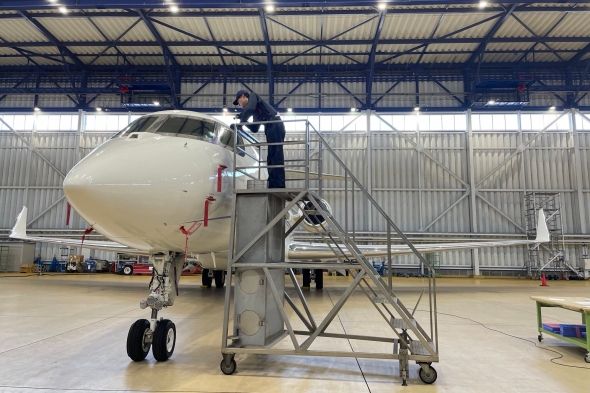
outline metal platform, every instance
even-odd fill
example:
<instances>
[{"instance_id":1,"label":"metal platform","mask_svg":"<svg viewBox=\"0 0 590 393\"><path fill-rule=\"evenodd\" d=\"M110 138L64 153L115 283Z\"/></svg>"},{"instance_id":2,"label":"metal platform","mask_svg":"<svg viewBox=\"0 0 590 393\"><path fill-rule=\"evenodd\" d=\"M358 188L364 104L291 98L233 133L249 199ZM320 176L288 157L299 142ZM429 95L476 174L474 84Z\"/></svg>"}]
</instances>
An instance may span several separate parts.
<instances>
[{"instance_id":1,"label":"metal platform","mask_svg":"<svg viewBox=\"0 0 590 393\"><path fill-rule=\"evenodd\" d=\"M253 181L246 190L234 189L234 210L232 218L223 329L221 370L226 374L232 374L237 368L234 356L238 354L268 354L367 358L399 360L401 378L404 386L409 376L409 361L414 361L420 365L419 377L427 384L436 381L436 372L431 364L439 361L436 298L435 271L428 261L420 254L325 141L322 135L306 122L306 140L301 143L305 146L303 159L294 161L304 161L304 179L292 179L303 186L280 189L268 189L259 181ZM391 247L391 230L395 231L414 252L425 267L428 278L428 317L426 330L414 316L422 295L411 312L393 291L390 275L388 285L356 245L346 226L342 227L322 198L322 163L326 155L337 164L339 173L344 171L343 182L352 182L352 187L345 186L346 192L360 193L387 226L389 235L387 246ZM294 274L294 269L347 269L353 280L322 321L316 321ZM383 318L383 322L391 329L391 334L385 337L327 333L326 330L355 291L360 289ZM327 261L287 261L285 257L285 238L304 220L316 223L318 233L335 254ZM314 343L324 337L385 343L382 352L354 352L315 350ZM286 275L292 284L298 298L292 299L285 290ZM289 314L301 321L307 330L294 330ZM288 337L293 349L276 349L275 345ZM285 216L300 217L286 230ZM344 198L352 201L352 215L356 214L354 198ZM310 134L317 143L315 151ZM235 279L233 298L230 290ZM230 332L230 320L233 315L233 327ZM313 151L319 156L314 162ZM387 264L391 267L391 254Z\"/></svg>"}]
</instances>

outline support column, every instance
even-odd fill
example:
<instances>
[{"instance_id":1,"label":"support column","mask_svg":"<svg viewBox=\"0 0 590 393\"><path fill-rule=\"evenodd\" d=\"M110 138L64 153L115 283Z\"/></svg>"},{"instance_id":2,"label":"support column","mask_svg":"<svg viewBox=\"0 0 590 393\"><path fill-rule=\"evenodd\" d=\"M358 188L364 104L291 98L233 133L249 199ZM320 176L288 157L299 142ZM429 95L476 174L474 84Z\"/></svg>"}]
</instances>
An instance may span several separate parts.
<instances>
[{"instance_id":1,"label":"support column","mask_svg":"<svg viewBox=\"0 0 590 393\"><path fill-rule=\"evenodd\" d=\"M372 187L372 143L371 120L371 109L366 109L367 139L366 157L367 163L367 178L366 187L371 196L373 192ZM373 231L372 206L371 202L368 199L367 201L368 231Z\"/></svg>"},{"instance_id":2,"label":"support column","mask_svg":"<svg viewBox=\"0 0 590 393\"><path fill-rule=\"evenodd\" d=\"M522 181L524 192L523 190L522 206L521 210L522 212L521 217L523 221L522 222L526 224L526 208L525 197L527 193L527 180L526 175L528 168L525 167L526 162L525 156L528 152L524 149L520 155L521 165L520 164ZM524 146L524 140L522 130L522 124L521 111L517 111L517 125L518 135L517 142L518 146ZM522 247L522 257L524 261L529 260L529 255L528 247ZM527 268L527 274L531 274L530 273Z\"/></svg>"},{"instance_id":3,"label":"support column","mask_svg":"<svg viewBox=\"0 0 590 393\"><path fill-rule=\"evenodd\" d=\"M576 183L576 190L578 202L578 209L580 220L580 227L581 233L586 234L587 232L587 226L584 195L583 191L582 168L580 149L579 137L576 124L576 117L577 111L576 109L572 109L569 114L570 124L570 131L573 137L575 167Z\"/></svg>"},{"instance_id":4,"label":"support column","mask_svg":"<svg viewBox=\"0 0 590 393\"><path fill-rule=\"evenodd\" d=\"M34 111L34 120L33 129L31 132L30 140L27 149L27 155L25 171L25 180L24 184L25 188L23 198L23 206L29 206L28 201L28 194L30 186L30 170L31 172L33 149L34 149L33 145L36 131L37 131L37 125L38 111Z\"/></svg>"},{"instance_id":5,"label":"support column","mask_svg":"<svg viewBox=\"0 0 590 393\"><path fill-rule=\"evenodd\" d=\"M420 116L419 112L415 112L417 117L416 122L416 144L420 148L416 149L417 155L418 181L418 185L419 223L419 228L424 228L424 222L423 199L423 177L422 158L422 154L423 148L421 142L419 122L419 116Z\"/></svg>"},{"instance_id":6,"label":"support column","mask_svg":"<svg viewBox=\"0 0 590 393\"><path fill-rule=\"evenodd\" d=\"M466 114L467 120L467 128L468 138L467 142L468 152L468 163L470 203L470 230L473 234L478 232L477 224L476 195L477 190L476 187L474 165L473 161L474 159L473 140L472 117L471 109L468 109ZM472 252L473 276L480 276L479 263L479 256L478 249L472 249L471 254Z\"/></svg>"}]
</instances>

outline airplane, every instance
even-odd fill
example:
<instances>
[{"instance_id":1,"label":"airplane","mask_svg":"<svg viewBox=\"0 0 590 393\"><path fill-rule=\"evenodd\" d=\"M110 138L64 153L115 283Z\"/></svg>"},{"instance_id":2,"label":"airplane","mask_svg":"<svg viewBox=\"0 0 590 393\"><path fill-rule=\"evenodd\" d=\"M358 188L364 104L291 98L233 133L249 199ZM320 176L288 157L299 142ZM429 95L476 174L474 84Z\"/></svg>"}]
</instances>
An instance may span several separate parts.
<instances>
[{"instance_id":1,"label":"airplane","mask_svg":"<svg viewBox=\"0 0 590 393\"><path fill-rule=\"evenodd\" d=\"M141 117L97 147L71 169L64 180L63 189L69 203L93 228L112 241L82 240L84 248L148 255L154 267L147 299L140 302L140 308L151 308L151 319L140 319L131 325L127 339L127 355L134 361L143 361L151 349L156 361L166 361L175 352L176 326L168 319L158 320L158 312L173 305L178 292L180 275L186 259L199 261L203 268L203 285L212 286L208 271L212 270L217 287L224 285L228 254L233 194L234 131L222 122L206 115L188 111L174 110L151 113ZM436 252L453 250L535 244L550 241L544 214L540 209L538 218L537 239L522 240L414 245L421 252ZM291 242L286 246L288 260L316 260L335 259L333 251L325 244ZM80 247L80 240L72 239L29 236L26 230L27 208L23 207L9 237L28 241L52 243ZM237 141L247 146L236 153L237 165L241 167L255 167L259 158L257 150L239 133ZM257 167L235 174L235 189L245 189L250 178L266 178ZM359 249L367 257L386 256L387 246L359 245ZM391 246L391 256L411 254L412 250L406 245ZM306 219L300 224L309 232L317 230L319 224ZM291 224L297 222L299 217L292 215ZM342 246L345 255L349 251Z\"/></svg>"}]
</instances>

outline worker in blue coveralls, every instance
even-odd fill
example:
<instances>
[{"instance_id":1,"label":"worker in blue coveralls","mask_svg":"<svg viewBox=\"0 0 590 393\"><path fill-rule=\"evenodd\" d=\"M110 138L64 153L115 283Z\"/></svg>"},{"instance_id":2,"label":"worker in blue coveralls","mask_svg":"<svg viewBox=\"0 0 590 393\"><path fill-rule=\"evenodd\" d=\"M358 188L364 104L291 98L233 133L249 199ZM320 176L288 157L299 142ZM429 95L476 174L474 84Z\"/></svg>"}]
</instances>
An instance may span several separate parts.
<instances>
[{"instance_id":1,"label":"worker in blue coveralls","mask_svg":"<svg viewBox=\"0 0 590 393\"><path fill-rule=\"evenodd\" d=\"M239 105L243 110L239 116L239 123L246 123L251 116L257 122L281 120L277 111L254 92L249 93L247 90L239 90L236 94L233 105ZM272 123L264 124L266 139L267 143L283 143L285 136L285 127L283 122ZM285 170L283 166L279 168L268 168L268 188L285 188ZM284 158L283 145L268 145L267 166L284 165ZM251 123L246 126L254 133L259 132L260 124ZM237 126L240 131L242 126ZM237 127L232 125L234 129Z\"/></svg>"}]
</instances>

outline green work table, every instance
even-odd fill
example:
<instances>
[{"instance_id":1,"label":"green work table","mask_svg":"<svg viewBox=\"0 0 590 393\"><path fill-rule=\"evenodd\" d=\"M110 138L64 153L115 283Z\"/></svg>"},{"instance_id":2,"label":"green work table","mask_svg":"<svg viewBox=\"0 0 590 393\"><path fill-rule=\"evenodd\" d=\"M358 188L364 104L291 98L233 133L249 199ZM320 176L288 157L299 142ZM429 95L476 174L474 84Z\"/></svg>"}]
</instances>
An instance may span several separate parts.
<instances>
[{"instance_id":1,"label":"green work table","mask_svg":"<svg viewBox=\"0 0 590 393\"><path fill-rule=\"evenodd\" d=\"M588 351L585 357L585 362L590 363L590 298L576 297L551 297L531 296L532 300L536 301L537 316L538 332L540 333L538 338L541 342L543 338L543 334L547 334L580 347L584 348ZM582 322L586 327L586 338L566 337L558 333L551 332L542 328L542 307L557 307L581 313Z\"/></svg>"}]
</instances>

